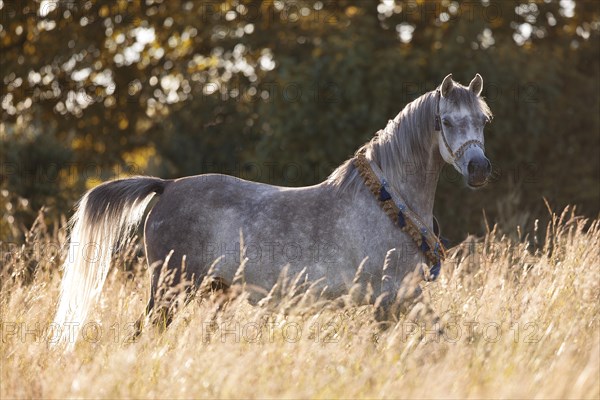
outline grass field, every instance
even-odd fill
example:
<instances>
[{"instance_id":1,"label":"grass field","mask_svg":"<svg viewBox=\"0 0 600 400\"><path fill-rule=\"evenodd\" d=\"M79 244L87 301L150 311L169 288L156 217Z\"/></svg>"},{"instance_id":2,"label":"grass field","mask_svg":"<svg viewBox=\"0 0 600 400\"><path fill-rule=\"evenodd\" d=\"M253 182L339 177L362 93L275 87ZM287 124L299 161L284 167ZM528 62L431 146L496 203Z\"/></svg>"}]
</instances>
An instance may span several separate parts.
<instances>
[{"instance_id":1,"label":"grass field","mask_svg":"<svg viewBox=\"0 0 600 400\"><path fill-rule=\"evenodd\" d=\"M102 296L72 353L63 354L49 346L47 329L55 311L60 279L60 257L52 257L57 243L64 241L64 231L48 232L41 222L30 231L25 245L3 253L0 301L2 329L0 387L0 398L341 398L600 398L600 221L586 221L566 212L554 217L546 232L532 232L530 238L512 239L493 230L486 237L454 247L437 282L424 285L423 296L413 302L395 325L385 331L378 326L371 306L304 301L301 294L292 294L270 307L251 307L240 295L219 312L213 298L193 300L177 317L166 333L148 330L135 343L127 343L133 324L147 302L148 276L144 261L132 249L120 258L121 267L111 270ZM544 243L535 251L529 243Z\"/></svg>"}]
</instances>

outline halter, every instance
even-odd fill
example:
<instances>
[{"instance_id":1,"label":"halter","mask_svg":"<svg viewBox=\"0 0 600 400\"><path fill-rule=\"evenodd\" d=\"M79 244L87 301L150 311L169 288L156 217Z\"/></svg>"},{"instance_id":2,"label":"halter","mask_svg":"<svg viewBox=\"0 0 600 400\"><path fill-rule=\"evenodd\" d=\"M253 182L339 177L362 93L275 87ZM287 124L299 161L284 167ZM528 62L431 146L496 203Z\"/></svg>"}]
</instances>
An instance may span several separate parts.
<instances>
[{"instance_id":1,"label":"halter","mask_svg":"<svg viewBox=\"0 0 600 400\"><path fill-rule=\"evenodd\" d=\"M368 189L372 192L385 212L397 226L411 237L419 249L430 263L429 272L423 277L429 281L435 280L441 271L441 262L445 257L445 251L443 243L439 236L439 226L434 216L433 223L433 231L429 230L424 222L420 219L418 215L409 208L406 202L396 190L389 185L378 165L366 158L364 149L354 157L353 162Z\"/></svg>"},{"instance_id":2,"label":"halter","mask_svg":"<svg viewBox=\"0 0 600 400\"><path fill-rule=\"evenodd\" d=\"M441 93L439 87L436 91L436 100L435 127L435 131L440 132L444 144L448 152L452 158L452 164L458 167L456 161L460 159L468 148L474 146L480 147L484 152L484 145L481 141L473 139L469 140L464 143L454 152L448 142L446 138L445 133L442 127L440 115L440 109Z\"/></svg>"}]
</instances>

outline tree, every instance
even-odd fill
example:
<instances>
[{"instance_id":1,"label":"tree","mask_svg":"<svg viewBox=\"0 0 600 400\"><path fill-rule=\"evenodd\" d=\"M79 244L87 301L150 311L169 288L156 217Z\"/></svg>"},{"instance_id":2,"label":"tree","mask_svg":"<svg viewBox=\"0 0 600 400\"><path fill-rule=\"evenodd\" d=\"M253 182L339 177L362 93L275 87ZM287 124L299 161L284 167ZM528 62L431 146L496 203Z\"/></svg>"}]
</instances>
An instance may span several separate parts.
<instances>
[{"instance_id":1,"label":"tree","mask_svg":"<svg viewBox=\"0 0 600 400\"><path fill-rule=\"evenodd\" d=\"M574 202L592 215L598 212L599 189L599 55L600 10L596 1L484 1L462 2L440 1L214 1L206 2L128 1L2 1L0 20L3 167L2 186L31 201L34 209L52 203L55 213L63 213L84 188L106 179L131 173L149 173L169 177L221 171L276 184L304 185L321 180L415 97L434 88L448 71L465 83L478 71L485 77L484 92L496 117L489 130L486 148L497 168L498 180L474 196L465 196L450 169L444 172L438 193L438 212L449 236L456 238L482 229L480 209L484 207L491 221L502 215L507 200L502 197L513 188L521 193L520 208L535 213L545 195L556 208ZM38 178L51 167L56 169L57 180ZM28 181L20 171L35 171L36 180Z\"/></svg>"}]
</instances>

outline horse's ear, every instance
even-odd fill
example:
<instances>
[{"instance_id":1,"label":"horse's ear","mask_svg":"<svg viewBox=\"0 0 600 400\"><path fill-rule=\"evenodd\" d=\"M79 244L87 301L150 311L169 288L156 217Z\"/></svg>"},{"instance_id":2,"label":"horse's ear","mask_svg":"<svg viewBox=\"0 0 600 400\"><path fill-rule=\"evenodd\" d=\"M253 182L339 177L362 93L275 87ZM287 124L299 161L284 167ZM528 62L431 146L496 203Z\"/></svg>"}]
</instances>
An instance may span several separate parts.
<instances>
[{"instance_id":1,"label":"horse's ear","mask_svg":"<svg viewBox=\"0 0 600 400\"><path fill-rule=\"evenodd\" d=\"M452 76L450 72L444 79L441 84L440 89L442 97L446 97L452 90L454 87Z\"/></svg>"},{"instance_id":2,"label":"horse's ear","mask_svg":"<svg viewBox=\"0 0 600 400\"><path fill-rule=\"evenodd\" d=\"M477 73L476 75L470 83L469 86L469 90L476 94L478 97L481 93L483 88L483 80L480 74Z\"/></svg>"}]
</instances>

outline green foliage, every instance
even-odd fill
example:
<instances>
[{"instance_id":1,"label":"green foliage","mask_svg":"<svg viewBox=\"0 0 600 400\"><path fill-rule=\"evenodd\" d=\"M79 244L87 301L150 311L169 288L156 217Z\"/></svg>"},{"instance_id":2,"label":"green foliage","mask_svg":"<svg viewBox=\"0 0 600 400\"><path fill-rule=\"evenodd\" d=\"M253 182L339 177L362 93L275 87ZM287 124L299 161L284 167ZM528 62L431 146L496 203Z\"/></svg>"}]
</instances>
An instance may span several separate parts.
<instances>
[{"instance_id":1,"label":"green foliage","mask_svg":"<svg viewBox=\"0 0 600 400\"><path fill-rule=\"evenodd\" d=\"M70 169L76 165L72 162L74 154L71 149L61 144L51 132L40 134L43 129L36 129L31 132L14 135L13 140L3 140L2 173L2 186L8 187L0 198L0 203L3 209L4 218L0 224L2 228L2 238L7 239L15 227L5 227L6 222L29 225L35 218L42 206L54 216L69 209L71 205L69 200L78 194L84 188L80 185L74 185L80 190L74 190L73 184L77 177L69 176Z\"/></svg>"},{"instance_id":2,"label":"green foliage","mask_svg":"<svg viewBox=\"0 0 600 400\"><path fill-rule=\"evenodd\" d=\"M457 3L446 0L379 2L357 1L313 1L271 2L249 1L175 2L160 1L126 2L121 1L41 2L27 0L2 2L0 19L3 165L18 163L21 170L43 170L52 162L59 171L59 181L27 182L7 168L2 168L2 187L30 200L33 205L54 204L54 212L65 212L87 183L89 165L98 167L97 179L113 178L115 169L172 177L209 172L224 172L276 184L303 185L319 182L413 99L436 86L448 72L465 84L478 72L484 77L484 93L496 117L487 132L486 149L496 168L497 180L482 191L468 193L449 168L442 175L436 207L446 234L455 239L483 231L481 208L492 222L499 219L506 205L518 197L517 208L535 214L543 207L542 197L547 197L554 208L576 203L585 214L597 216L600 197L600 123L599 119L600 65L600 10L597 1L576 1L571 11L568 1L494 1Z\"/></svg>"}]
</instances>

